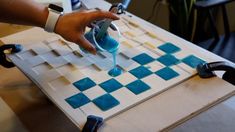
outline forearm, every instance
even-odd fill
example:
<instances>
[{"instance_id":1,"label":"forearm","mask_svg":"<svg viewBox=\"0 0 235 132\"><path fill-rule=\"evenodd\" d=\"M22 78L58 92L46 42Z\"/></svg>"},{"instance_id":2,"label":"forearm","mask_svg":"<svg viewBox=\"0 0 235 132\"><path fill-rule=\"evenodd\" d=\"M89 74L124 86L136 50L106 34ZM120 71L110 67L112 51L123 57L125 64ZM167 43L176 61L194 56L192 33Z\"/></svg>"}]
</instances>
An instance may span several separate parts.
<instances>
[{"instance_id":1,"label":"forearm","mask_svg":"<svg viewBox=\"0 0 235 132\"><path fill-rule=\"evenodd\" d=\"M86 26L90 25L93 22L99 20L106 19L110 19L115 20L119 19L118 17L110 12L100 11L85 11L83 12L76 12L65 14L59 17L59 18L55 26L54 32L60 35L65 39L72 42L79 44L80 46L94 54L96 53L96 50L94 46L86 39L84 35ZM22 24L36 26L44 28L49 12L46 6L37 3L32 0L0 0L0 22L4 22L18 24Z\"/></svg>"},{"instance_id":2,"label":"forearm","mask_svg":"<svg viewBox=\"0 0 235 132\"><path fill-rule=\"evenodd\" d=\"M33 26L44 27L48 15L48 11L46 6L37 3L32 0L0 0L0 21L3 22L18 24L30 25Z\"/></svg>"}]
</instances>

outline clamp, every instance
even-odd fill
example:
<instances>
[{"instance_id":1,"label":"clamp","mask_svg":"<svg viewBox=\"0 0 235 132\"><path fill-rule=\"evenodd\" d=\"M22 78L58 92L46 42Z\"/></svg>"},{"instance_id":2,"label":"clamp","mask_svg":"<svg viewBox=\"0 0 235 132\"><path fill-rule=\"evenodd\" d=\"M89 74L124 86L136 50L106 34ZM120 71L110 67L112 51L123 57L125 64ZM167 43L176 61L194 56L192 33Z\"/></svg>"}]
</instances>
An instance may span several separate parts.
<instances>
[{"instance_id":1,"label":"clamp","mask_svg":"<svg viewBox=\"0 0 235 132\"><path fill-rule=\"evenodd\" d=\"M92 115L90 115L87 117L87 121L83 128L82 132L97 132L98 128L103 124L103 118Z\"/></svg>"},{"instance_id":2,"label":"clamp","mask_svg":"<svg viewBox=\"0 0 235 132\"><path fill-rule=\"evenodd\" d=\"M122 3L114 3L110 8L109 10L110 12L118 14L118 15L126 13L125 12L125 11L124 7Z\"/></svg>"},{"instance_id":3,"label":"clamp","mask_svg":"<svg viewBox=\"0 0 235 132\"><path fill-rule=\"evenodd\" d=\"M214 72L215 71L225 71L225 73L223 75L222 79L223 79L228 82L234 85L235 85L235 65L232 64L224 61L219 61L217 62L213 62L209 63L199 64L197 67L197 71L200 77L203 78L208 78L216 76Z\"/></svg>"},{"instance_id":4,"label":"clamp","mask_svg":"<svg viewBox=\"0 0 235 132\"><path fill-rule=\"evenodd\" d=\"M129 5L131 1L132 0L123 0L122 3L117 3L113 4L109 10L111 12L118 14L124 14L125 12L125 11Z\"/></svg>"},{"instance_id":5,"label":"clamp","mask_svg":"<svg viewBox=\"0 0 235 132\"><path fill-rule=\"evenodd\" d=\"M4 51L8 51L6 50L10 51L10 55L12 53L16 53L20 52L23 48L20 44L6 44L1 46L0 47L0 65L1 65L6 68L11 68L15 66L12 62L8 60L6 54L8 54Z\"/></svg>"},{"instance_id":6,"label":"clamp","mask_svg":"<svg viewBox=\"0 0 235 132\"><path fill-rule=\"evenodd\" d=\"M130 2L130 0L124 0L123 3L118 3L112 4L112 5L109 10L109 12L111 12L119 15L125 13L125 11L128 6ZM115 28L111 26L111 24L112 20L110 19L106 19L99 28L100 28L100 29L97 34L96 37L97 40L99 40L106 34L108 27L111 27L114 31L115 29Z\"/></svg>"}]
</instances>

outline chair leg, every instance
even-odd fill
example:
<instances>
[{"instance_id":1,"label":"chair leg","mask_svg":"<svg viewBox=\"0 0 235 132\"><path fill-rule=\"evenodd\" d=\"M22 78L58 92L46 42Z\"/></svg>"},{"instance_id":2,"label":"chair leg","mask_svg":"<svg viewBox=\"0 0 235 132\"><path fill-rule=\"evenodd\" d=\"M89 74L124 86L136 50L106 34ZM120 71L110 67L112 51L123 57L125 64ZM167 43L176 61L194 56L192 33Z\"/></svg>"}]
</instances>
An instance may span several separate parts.
<instances>
[{"instance_id":1,"label":"chair leg","mask_svg":"<svg viewBox=\"0 0 235 132\"><path fill-rule=\"evenodd\" d=\"M219 35L218 32L216 28L215 21L214 21L212 13L210 9L208 9L209 20L211 25L211 29L214 35L216 41L220 40L219 39Z\"/></svg>"},{"instance_id":2,"label":"chair leg","mask_svg":"<svg viewBox=\"0 0 235 132\"><path fill-rule=\"evenodd\" d=\"M230 26L229 25L227 13L225 5L222 5L221 8L222 8L223 18L224 27L225 33L225 37L228 38L229 38L230 34Z\"/></svg>"}]
</instances>

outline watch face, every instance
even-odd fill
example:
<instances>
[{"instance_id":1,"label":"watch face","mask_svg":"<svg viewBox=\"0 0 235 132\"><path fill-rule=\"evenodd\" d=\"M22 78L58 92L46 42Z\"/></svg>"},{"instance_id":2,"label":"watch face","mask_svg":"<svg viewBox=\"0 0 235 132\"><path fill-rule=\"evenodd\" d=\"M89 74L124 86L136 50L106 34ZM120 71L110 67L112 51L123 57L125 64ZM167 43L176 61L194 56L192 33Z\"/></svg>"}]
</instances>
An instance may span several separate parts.
<instances>
[{"instance_id":1,"label":"watch face","mask_svg":"<svg viewBox=\"0 0 235 132\"><path fill-rule=\"evenodd\" d=\"M55 10L59 12L63 12L63 8L59 6L53 4L49 4L48 8L49 7L51 9Z\"/></svg>"}]
</instances>

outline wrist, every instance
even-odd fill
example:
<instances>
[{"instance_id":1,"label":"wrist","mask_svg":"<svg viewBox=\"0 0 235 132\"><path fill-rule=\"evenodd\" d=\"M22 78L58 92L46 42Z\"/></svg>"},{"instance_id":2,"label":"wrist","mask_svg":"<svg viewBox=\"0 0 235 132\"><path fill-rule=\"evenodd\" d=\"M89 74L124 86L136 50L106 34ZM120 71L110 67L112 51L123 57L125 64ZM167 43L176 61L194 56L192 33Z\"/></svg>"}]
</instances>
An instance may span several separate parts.
<instances>
[{"instance_id":1,"label":"wrist","mask_svg":"<svg viewBox=\"0 0 235 132\"><path fill-rule=\"evenodd\" d=\"M51 3L48 7L48 13L46 22L44 28L45 31L50 32L55 32L56 26L60 18L63 13L63 8L60 7L52 4Z\"/></svg>"},{"instance_id":2,"label":"wrist","mask_svg":"<svg viewBox=\"0 0 235 132\"><path fill-rule=\"evenodd\" d=\"M40 26L38 27L44 28L49 14L48 8L46 7L44 7L42 11L41 17L38 25Z\"/></svg>"},{"instance_id":3,"label":"wrist","mask_svg":"<svg viewBox=\"0 0 235 132\"><path fill-rule=\"evenodd\" d=\"M54 31L55 33L60 34L61 30L60 28L62 24L63 16L62 14L58 19L56 25L55 23Z\"/></svg>"}]
</instances>

